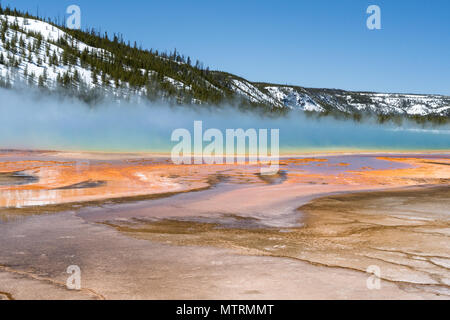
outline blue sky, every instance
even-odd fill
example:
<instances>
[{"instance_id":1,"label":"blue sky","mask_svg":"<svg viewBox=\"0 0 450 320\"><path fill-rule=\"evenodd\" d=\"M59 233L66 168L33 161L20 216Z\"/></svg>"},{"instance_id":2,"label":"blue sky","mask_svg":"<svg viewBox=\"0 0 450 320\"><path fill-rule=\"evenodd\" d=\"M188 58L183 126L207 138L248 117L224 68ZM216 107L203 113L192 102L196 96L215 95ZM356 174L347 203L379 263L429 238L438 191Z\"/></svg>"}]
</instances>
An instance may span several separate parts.
<instances>
[{"instance_id":1,"label":"blue sky","mask_svg":"<svg viewBox=\"0 0 450 320\"><path fill-rule=\"evenodd\" d=\"M38 6L40 15L64 17L67 5L76 4L82 8L82 27L93 27L109 33L120 32L128 39L148 48L153 48L164 51L173 49L200 60L212 68L234 73L250 80L315 87L388 92L431 93L450 95L450 0L391 0L387 1L345 0L284 1L248 0L228 0L156 1L129 0L125 1L61 0L1 0L2 4L36 13ZM369 31L366 27L366 8L373 3L381 8L382 30Z\"/></svg>"}]
</instances>

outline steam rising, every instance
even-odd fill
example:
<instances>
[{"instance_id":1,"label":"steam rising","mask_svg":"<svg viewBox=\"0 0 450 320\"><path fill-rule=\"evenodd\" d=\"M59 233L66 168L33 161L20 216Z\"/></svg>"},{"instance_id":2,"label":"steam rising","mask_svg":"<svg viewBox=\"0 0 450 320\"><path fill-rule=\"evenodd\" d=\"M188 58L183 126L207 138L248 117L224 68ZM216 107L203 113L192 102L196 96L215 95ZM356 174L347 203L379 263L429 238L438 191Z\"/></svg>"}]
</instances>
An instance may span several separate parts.
<instances>
[{"instance_id":1,"label":"steam rising","mask_svg":"<svg viewBox=\"0 0 450 320\"><path fill-rule=\"evenodd\" d=\"M291 112L288 116L278 117L266 117L248 112L241 112L231 106L221 108L170 106L163 103L131 102L103 102L93 107L73 98L65 98L47 95L37 91L0 89L0 148L62 150L108 151L139 152L169 152L174 144L170 139L173 129L184 128L192 131L194 120L202 120L204 129L217 128L224 131L228 128L280 129L280 147L282 152L292 152L310 149L342 149L351 148L401 150L414 149L450 149L450 125L435 128L423 128L411 123L381 125L370 119L360 122L339 120L329 117L312 117L299 112Z\"/></svg>"}]
</instances>

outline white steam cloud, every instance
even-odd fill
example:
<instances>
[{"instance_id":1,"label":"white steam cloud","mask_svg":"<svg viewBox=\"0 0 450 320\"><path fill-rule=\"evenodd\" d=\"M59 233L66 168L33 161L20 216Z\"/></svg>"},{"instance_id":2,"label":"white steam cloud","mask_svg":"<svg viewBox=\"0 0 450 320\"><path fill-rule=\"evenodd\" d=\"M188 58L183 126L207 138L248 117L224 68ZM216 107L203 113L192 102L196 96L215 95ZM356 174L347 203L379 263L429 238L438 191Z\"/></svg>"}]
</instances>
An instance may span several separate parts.
<instances>
[{"instance_id":1,"label":"white steam cloud","mask_svg":"<svg viewBox=\"0 0 450 320\"><path fill-rule=\"evenodd\" d=\"M179 128L192 129L194 120L202 120L204 128L216 128L223 130L230 128L280 129L280 147L282 152L297 151L308 149L347 148L404 150L409 149L450 149L450 140L448 136L450 129L448 125L435 128L423 128L411 123L405 123L400 126L393 124L381 125L370 119L361 123L350 120L339 120L329 117L311 117L299 112L291 112L288 116L266 117L250 112L241 112L231 106L218 108L200 106L194 107L172 107L163 103L135 102L104 102L91 107L76 99L45 95L38 91L0 89L0 148L25 149L110 151L143 152L170 152L173 144L170 140L172 130Z\"/></svg>"}]
</instances>

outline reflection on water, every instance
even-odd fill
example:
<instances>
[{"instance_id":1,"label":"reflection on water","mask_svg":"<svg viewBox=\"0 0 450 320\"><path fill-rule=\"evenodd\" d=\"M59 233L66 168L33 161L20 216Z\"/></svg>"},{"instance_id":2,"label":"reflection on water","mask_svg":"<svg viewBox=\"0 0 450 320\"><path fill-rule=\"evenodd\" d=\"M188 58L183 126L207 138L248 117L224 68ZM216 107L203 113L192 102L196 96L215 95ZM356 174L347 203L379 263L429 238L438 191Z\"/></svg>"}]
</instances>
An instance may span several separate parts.
<instances>
[{"instance_id":1,"label":"reflection on water","mask_svg":"<svg viewBox=\"0 0 450 320\"><path fill-rule=\"evenodd\" d=\"M0 190L0 208L18 208L58 204L65 201L63 199L77 199L89 195L88 191L80 189L60 190L36 189L29 189L19 190Z\"/></svg>"},{"instance_id":2,"label":"reflection on water","mask_svg":"<svg viewBox=\"0 0 450 320\"><path fill-rule=\"evenodd\" d=\"M20 208L30 206L41 206L46 205L53 204L57 203L58 198L57 191L51 190L44 190L11 190L1 191L0 204L1 207L11 208L12 207Z\"/></svg>"},{"instance_id":3,"label":"reflection on water","mask_svg":"<svg viewBox=\"0 0 450 320\"><path fill-rule=\"evenodd\" d=\"M54 189L57 190L62 190L81 189L85 189L101 187L106 185L108 183L105 181L98 180L100 181L87 180L89 181L85 181L71 185L66 186Z\"/></svg>"},{"instance_id":4,"label":"reflection on water","mask_svg":"<svg viewBox=\"0 0 450 320\"><path fill-rule=\"evenodd\" d=\"M8 172L4 173L0 172L0 186L21 185L29 184L37 182L39 180L36 176L28 175L22 172Z\"/></svg>"}]
</instances>

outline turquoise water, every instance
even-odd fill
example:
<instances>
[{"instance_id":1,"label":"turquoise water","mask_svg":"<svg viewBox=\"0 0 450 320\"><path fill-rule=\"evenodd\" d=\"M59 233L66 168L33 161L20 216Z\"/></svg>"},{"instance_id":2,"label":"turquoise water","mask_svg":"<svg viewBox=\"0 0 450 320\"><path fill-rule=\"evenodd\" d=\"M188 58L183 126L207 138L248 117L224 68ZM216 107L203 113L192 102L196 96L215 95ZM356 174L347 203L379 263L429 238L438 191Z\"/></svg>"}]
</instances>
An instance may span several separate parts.
<instances>
[{"instance_id":1,"label":"turquoise water","mask_svg":"<svg viewBox=\"0 0 450 320\"><path fill-rule=\"evenodd\" d=\"M0 148L15 148L128 152L169 152L176 143L171 141L172 131L178 128L185 128L193 134L194 120L203 120L203 129L216 128L222 131L225 136L225 129L280 129L280 148L283 153L307 150L328 149L422 150L450 150L450 126L432 127L424 128L412 123L404 123L400 126L392 124L381 125L371 120L360 122L337 120L327 117L318 118L307 117L301 113L293 113L287 117L269 119L253 114L240 112L230 107L219 109L176 107L159 104L150 105L139 103L105 103L92 109L75 100L59 100L37 96L33 94L21 94L11 91L0 90Z\"/></svg>"}]
</instances>

